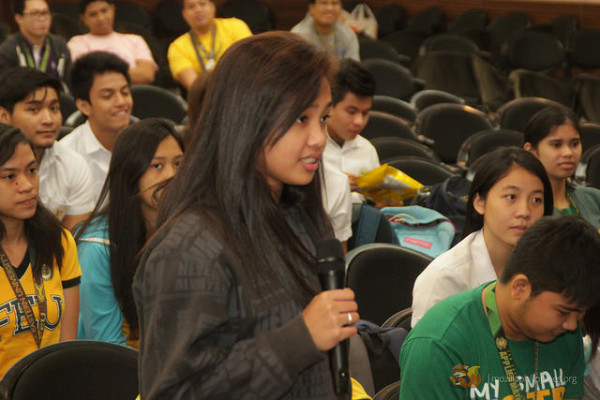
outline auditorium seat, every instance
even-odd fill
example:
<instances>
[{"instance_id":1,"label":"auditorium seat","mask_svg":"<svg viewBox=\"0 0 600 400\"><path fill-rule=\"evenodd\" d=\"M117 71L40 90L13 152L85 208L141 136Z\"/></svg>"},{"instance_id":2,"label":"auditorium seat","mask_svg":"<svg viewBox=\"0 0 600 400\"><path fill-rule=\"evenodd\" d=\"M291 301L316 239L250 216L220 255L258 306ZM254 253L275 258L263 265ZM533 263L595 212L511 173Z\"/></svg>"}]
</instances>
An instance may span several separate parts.
<instances>
[{"instance_id":1,"label":"auditorium seat","mask_svg":"<svg viewBox=\"0 0 600 400\"><path fill-rule=\"evenodd\" d=\"M442 182L451 177L457 174L442 163L429 160L420 157L410 156L399 156L391 158L385 160L385 163L403 172L425 186L430 186Z\"/></svg>"},{"instance_id":2,"label":"auditorium seat","mask_svg":"<svg viewBox=\"0 0 600 400\"><path fill-rule=\"evenodd\" d=\"M43 347L22 358L7 371L0 382L0 399L25 400L37 399L52 400L75 399L98 400L133 400L139 394L137 368L138 352L128 347L110 343L88 340L71 340Z\"/></svg>"},{"instance_id":3,"label":"auditorium seat","mask_svg":"<svg viewBox=\"0 0 600 400\"><path fill-rule=\"evenodd\" d=\"M477 132L484 130L494 128L483 112L468 106L456 104L437 104L431 106L420 112L417 119L416 128L417 133L433 140L432 148L445 164L455 164L458 151L465 139Z\"/></svg>"},{"instance_id":4,"label":"auditorium seat","mask_svg":"<svg viewBox=\"0 0 600 400\"><path fill-rule=\"evenodd\" d=\"M457 157L457 163L462 167L470 167L480 157L500 147L511 146L521 147L523 144L523 133L521 132L505 129L490 129L475 133L466 139L460 147Z\"/></svg>"},{"instance_id":5,"label":"auditorium seat","mask_svg":"<svg viewBox=\"0 0 600 400\"><path fill-rule=\"evenodd\" d=\"M527 124L533 115L544 108L551 106L561 106L561 104L547 99L536 97L525 97L523 98L515 99L505 104L497 110L497 117L500 128L523 132Z\"/></svg>"},{"instance_id":6,"label":"auditorium seat","mask_svg":"<svg viewBox=\"0 0 600 400\"><path fill-rule=\"evenodd\" d=\"M372 106L371 110L383 112L396 116L405 120L410 124L414 122L417 116L418 111L412 104L394 97L379 95L375 95L373 98Z\"/></svg>"},{"instance_id":7,"label":"auditorium seat","mask_svg":"<svg viewBox=\"0 0 600 400\"><path fill-rule=\"evenodd\" d=\"M254 34L265 32L275 29L275 15L269 6L264 2L257 0L229 0L222 4L218 8L218 17L225 18L235 17L244 20Z\"/></svg>"},{"instance_id":8,"label":"auditorium seat","mask_svg":"<svg viewBox=\"0 0 600 400\"><path fill-rule=\"evenodd\" d=\"M426 89L416 93L411 97L410 102L419 112L435 104L448 103L465 105L465 100L460 97L444 91L431 89Z\"/></svg>"},{"instance_id":9,"label":"auditorium seat","mask_svg":"<svg viewBox=\"0 0 600 400\"><path fill-rule=\"evenodd\" d=\"M455 33L461 33L469 30L476 29L484 29L487 21L487 12L482 9L470 9L458 15L455 19L448 23L448 32Z\"/></svg>"},{"instance_id":10,"label":"auditorium seat","mask_svg":"<svg viewBox=\"0 0 600 400\"><path fill-rule=\"evenodd\" d=\"M400 3L391 3L382 5L376 9L374 13L376 17L378 25L378 38L382 38L394 32L404 29L406 22L406 14L404 9Z\"/></svg>"},{"instance_id":11,"label":"auditorium seat","mask_svg":"<svg viewBox=\"0 0 600 400\"><path fill-rule=\"evenodd\" d=\"M440 162L439 157L435 154L431 148L414 140L406 139L398 137L389 136L387 137L377 137L370 140L377 152L381 164L386 163L386 160L400 156L413 156L418 157L438 163Z\"/></svg>"},{"instance_id":12,"label":"auditorium seat","mask_svg":"<svg viewBox=\"0 0 600 400\"><path fill-rule=\"evenodd\" d=\"M349 252L346 257L346 283L348 287L354 290L359 313L362 319L368 320L380 325L393 314L412 305L412 287L417 277L430 262L432 258L417 251L397 245L382 243L372 243L357 248Z\"/></svg>"},{"instance_id":13,"label":"auditorium seat","mask_svg":"<svg viewBox=\"0 0 600 400\"><path fill-rule=\"evenodd\" d=\"M369 120L361 133L362 136L370 140L377 137L390 136L398 137L410 140L418 140L417 136L407 121L393 115L373 110L369 112Z\"/></svg>"},{"instance_id":14,"label":"auditorium seat","mask_svg":"<svg viewBox=\"0 0 600 400\"><path fill-rule=\"evenodd\" d=\"M376 89L375 94L395 97L404 100L408 100L416 92L422 88L422 83L414 78L408 69L392 61L380 59L368 59L363 62L364 66L373 74L376 82Z\"/></svg>"},{"instance_id":15,"label":"auditorium seat","mask_svg":"<svg viewBox=\"0 0 600 400\"><path fill-rule=\"evenodd\" d=\"M418 12L408 21L407 26L408 31L421 33L427 35L431 35L435 33L443 31L445 28L445 11L440 7L434 6L422 10Z\"/></svg>"}]
</instances>

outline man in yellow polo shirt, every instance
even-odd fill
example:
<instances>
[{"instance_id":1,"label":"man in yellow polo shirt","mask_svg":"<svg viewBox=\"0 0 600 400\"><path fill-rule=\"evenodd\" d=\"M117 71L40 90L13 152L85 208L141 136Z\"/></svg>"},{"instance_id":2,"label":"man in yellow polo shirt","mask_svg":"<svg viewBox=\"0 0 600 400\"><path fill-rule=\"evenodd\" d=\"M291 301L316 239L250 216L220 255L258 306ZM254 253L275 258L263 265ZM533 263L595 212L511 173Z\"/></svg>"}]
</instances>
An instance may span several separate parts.
<instances>
[{"instance_id":1,"label":"man in yellow polo shirt","mask_svg":"<svg viewBox=\"0 0 600 400\"><path fill-rule=\"evenodd\" d=\"M179 37L170 44L168 51L168 60L172 76L188 90L196 78L204 72L212 70L217 61L229 46L239 40L252 35L251 31L244 21L234 18L215 18L216 6L213 0L183 0L182 15L191 30L187 33Z\"/></svg>"}]
</instances>

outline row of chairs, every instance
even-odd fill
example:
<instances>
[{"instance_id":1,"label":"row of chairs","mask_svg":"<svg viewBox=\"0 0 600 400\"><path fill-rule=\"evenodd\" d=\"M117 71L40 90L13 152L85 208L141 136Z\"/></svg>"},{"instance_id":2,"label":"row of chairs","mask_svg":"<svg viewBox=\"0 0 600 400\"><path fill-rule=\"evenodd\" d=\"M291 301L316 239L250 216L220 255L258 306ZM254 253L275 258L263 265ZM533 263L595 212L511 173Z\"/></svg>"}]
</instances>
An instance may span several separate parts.
<instances>
[{"instance_id":1,"label":"row of chairs","mask_svg":"<svg viewBox=\"0 0 600 400\"><path fill-rule=\"evenodd\" d=\"M410 103L394 98L379 95L375 96L369 122L361 134L371 140L378 152L380 160L400 169L426 185L435 184L455 174L457 169L449 168L444 163L467 167L480 156L502 145L520 145L522 141L522 132L527 122L535 112L555 103L547 99L535 98L516 99L502 106L497 112L497 127L480 111L464 105L462 99L444 92L427 90L415 94ZM188 107L182 98L165 89L151 85L133 85L131 90L134 101L133 115L137 118L160 117L169 119L178 124L184 122ZM84 121L84 117L77 111L73 97L61 93L61 110L65 118L65 135L71 129ZM584 151L600 143L600 125L585 122L582 126ZM596 186L597 179L593 169L594 162L586 162L581 169L581 176ZM413 156L423 159L434 165L426 167L424 161L412 159Z\"/></svg>"},{"instance_id":2,"label":"row of chairs","mask_svg":"<svg viewBox=\"0 0 600 400\"><path fill-rule=\"evenodd\" d=\"M394 97L407 101L416 93L424 89L439 90L453 94L463 99L465 103L480 108L493 110L512 98L511 92L506 79L488 62L477 56L443 51L436 51L427 54L419 59L414 67L414 73L409 69L393 61L380 58L372 58L362 61L366 68L374 75L377 85L376 94ZM445 68L438 68L441 64Z\"/></svg>"},{"instance_id":3,"label":"row of chairs","mask_svg":"<svg viewBox=\"0 0 600 400\"><path fill-rule=\"evenodd\" d=\"M568 61L570 66L590 68L593 63L585 50L589 48L587 36L595 33L597 30L583 30L576 33L573 48L566 48L558 38L547 32L530 28L515 32L507 42L503 44L497 53L491 53L481 49L472 39L453 33L439 33L425 39L413 33L398 32L392 36L376 41L363 36L359 36L361 59L384 58L409 66L414 66L418 58L432 52L445 51L469 55L475 55L493 63L498 68L504 72L520 68L539 71L546 70L559 66Z\"/></svg>"},{"instance_id":4,"label":"row of chairs","mask_svg":"<svg viewBox=\"0 0 600 400\"><path fill-rule=\"evenodd\" d=\"M394 166L426 185L438 183L468 167L480 156L501 146L520 146L523 142L523 131L530 118L537 112L546 107L559 104L550 100L541 98L524 98L512 100L501 107L492 121L482 112L459 102L444 102L428 106L421 111L414 105L400 100L383 96L375 96L369 122L361 134L375 146L381 162ZM583 155L577 177L596 187L600 187L600 171L595 166L595 158L599 156L592 149L600 145L600 125L593 123L581 123ZM434 96L443 101L443 96L434 91Z\"/></svg>"},{"instance_id":5,"label":"row of chairs","mask_svg":"<svg viewBox=\"0 0 600 400\"><path fill-rule=\"evenodd\" d=\"M490 21L486 11L482 9L471 9L464 12L446 24L446 15L442 8L436 6L425 9L414 15L411 19L407 19L405 10L399 2L380 6L375 13L379 24L378 37L399 44L403 42L407 45L401 49L409 51L405 52L401 51L402 54L416 55L420 44L429 36L442 32L447 32L463 36L472 40L481 50L488 51L506 42L517 31L533 27L540 31L550 33L559 39L563 45L568 46L579 25L577 17L573 15L561 15L545 24L534 26L530 17L524 12L509 12Z\"/></svg>"},{"instance_id":6,"label":"row of chairs","mask_svg":"<svg viewBox=\"0 0 600 400\"><path fill-rule=\"evenodd\" d=\"M547 24L533 26L529 17L523 13L509 13L495 19L486 25L487 18L485 12L479 9L470 10L456 18L457 23L443 33L443 10L434 7L417 14L413 19L421 21L402 30L391 33L377 41L364 37L360 37L362 58L368 62L372 59L389 61L387 70L393 69L390 64L402 64L405 68L398 68L393 72L387 71L382 80L388 83L394 80L401 83L394 85L384 84L385 94L406 100L415 92L423 88L441 90L455 94L466 100L467 104L488 110L493 110L512 98L529 97L544 97L573 108L588 120L600 122L600 111L595 93L600 85L600 78L592 76L580 76L580 72L592 71L600 66L600 29L578 29L577 17L566 15L561 16ZM402 8L398 3L380 7L377 15L385 20L385 15L394 16L402 15L396 8ZM495 47L478 40L474 32L489 34ZM567 79L557 79L550 74L557 66L564 69L558 73L565 75ZM380 64L373 68L376 73L383 68ZM568 79L574 72L579 76L574 80ZM389 13L378 13L385 8ZM424 23L425 27L415 28ZM392 74L396 78L388 79Z\"/></svg>"},{"instance_id":7,"label":"row of chairs","mask_svg":"<svg viewBox=\"0 0 600 400\"><path fill-rule=\"evenodd\" d=\"M600 122L600 104L598 98L600 91L600 78L592 75L581 74L572 79L558 79L541 72L518 69L511 72L508 77L504 76L491 64L477 55L471 55L448 51L434 51L421 56L414 65L414 72L390 59L370 58L363 61L364 66L374 75L377 85L376 94L413 102L411 97L423 90L437 90L452 94L460 100L450 100L470 105L480 109L491 111L497 110L501 105L514 98L529 97L541 97L549 99L574 109L578 114L590 121Z\"/></svg>"}]
</instances>

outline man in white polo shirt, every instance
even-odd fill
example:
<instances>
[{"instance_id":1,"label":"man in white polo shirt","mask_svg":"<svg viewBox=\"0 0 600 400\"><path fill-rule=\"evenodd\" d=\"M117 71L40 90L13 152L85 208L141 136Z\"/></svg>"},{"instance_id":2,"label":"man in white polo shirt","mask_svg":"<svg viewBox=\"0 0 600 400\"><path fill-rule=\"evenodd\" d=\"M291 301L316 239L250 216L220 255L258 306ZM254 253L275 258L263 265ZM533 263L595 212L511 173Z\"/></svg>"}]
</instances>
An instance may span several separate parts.
<instances>
[{"instance_id":1,"label":"man in white polo shirt","mask_svg":"<svg viewBox=\"0 0 600 400\"><path fill-rule=\"evenodd\" d=\"M33 144L39 168L40 184L40 197L44 205L60 219L67 228L72 229L76 224L89 216L94 206L94 196L92 190L92 180L87 164L82 156L66 148L56 141L62 123L58 94L62 88L60 82L54 77L29 67L14 67L3 71L0 75L0 121L20 128Z\"/></svg>"},{"instance_id":2,"label":"man in white polo shirt","mask_svg":"<svg viewBox=\"0 0 600 400\"><path fill-rule=\"evenodd\" d=\"M81 57L74 63L71 76L72 84L72 90L78 109L89 119L61 140L64 145L84 156L92 173L94 200L97 200L107 175L113 147L119 134L129 125L133 102L130 90L130 82L127 63L114 54L103 52L92 52Z\"/></svg>"},{"instance_id":3,"label":"man in white polo shirt","mask_svg":"<svg viewBox=\"0 0 600 400\"><path fill-rule=\"evenodd\" d=\"M346 59L340 62L340 67L332 86L332 103L331 118L327 121L328 139L323 155L325 168L336 169L348 175L350 182L351 189L355 190L357 186L354 179L358 176L380 166L376 150L372 144L359 134L367 124L375 90L375 81L371 73L358 62L350 59ZM353 202L361 202L363 197L353 192Z\"/></svg>"}]
</instances>

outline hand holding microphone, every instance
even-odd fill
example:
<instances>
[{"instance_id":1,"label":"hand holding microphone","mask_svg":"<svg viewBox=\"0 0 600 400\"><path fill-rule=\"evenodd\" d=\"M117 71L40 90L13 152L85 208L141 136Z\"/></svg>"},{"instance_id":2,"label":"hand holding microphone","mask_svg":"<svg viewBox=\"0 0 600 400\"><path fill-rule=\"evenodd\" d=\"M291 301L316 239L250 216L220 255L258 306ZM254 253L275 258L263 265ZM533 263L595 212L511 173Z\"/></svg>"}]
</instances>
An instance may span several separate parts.
<instances>
[{"instance_id":1,"label":"hand holding microphone","mask_svg":"<svg viewBox=\"0 0 600 400\"><path fill-rule=\"evenodd\" d=\"M348 371L348 343L347 339L357 333L356 328L350 325L358 321L359 317L353 291L349 289L343 289L345 268L343 252L340 242L335 238L317 243L317 271L324 291L313 299L303 312L303 317L310 333L318 349L322 351L330 350L329 356L334 388L337 394L347 393L350 379Z\"/></svg>"}]
</instances>

